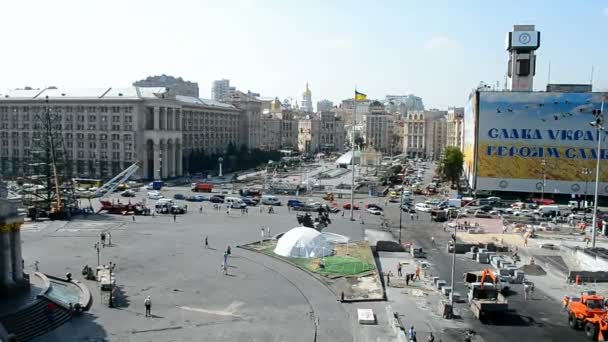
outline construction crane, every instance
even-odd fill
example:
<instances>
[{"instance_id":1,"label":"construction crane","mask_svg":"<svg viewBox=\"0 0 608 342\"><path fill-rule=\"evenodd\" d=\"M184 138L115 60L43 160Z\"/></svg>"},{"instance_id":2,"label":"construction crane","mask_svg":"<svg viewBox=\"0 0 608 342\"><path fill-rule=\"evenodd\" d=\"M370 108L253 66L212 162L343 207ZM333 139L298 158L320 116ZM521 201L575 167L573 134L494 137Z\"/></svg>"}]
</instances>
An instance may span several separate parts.
<instances>
[{"instance_id":1,"label":"construction crane","mask_svg":"<svg viewBox=\"0 0 608 342\"><path fill-rule=\"evenodd\" d=\"M108 196L121 184L125 182L130 177L139 169L139 162L136 162L121 172L113 178L99 187L95 193L95 197L100 197L100 201Z\"/></svg>"},{"instance_id":2,"label":"construction crane","mask_svg":"<svg viewBox=\"0 0 608 342\"><path fill-rule=\"evenodd\" d=\"M95 196L101 196L99 199L101 206L98 212L106 211L111 214L119 214L124 215L131 213L141 215L146 215L150 211L145 207L144 203L136 203L134 204L129 201L128 203L114 203L108 199L110 195L119 185L123 183L139 169L139 162L133 164L97 189Z\"/></svg>"}]
</instances>

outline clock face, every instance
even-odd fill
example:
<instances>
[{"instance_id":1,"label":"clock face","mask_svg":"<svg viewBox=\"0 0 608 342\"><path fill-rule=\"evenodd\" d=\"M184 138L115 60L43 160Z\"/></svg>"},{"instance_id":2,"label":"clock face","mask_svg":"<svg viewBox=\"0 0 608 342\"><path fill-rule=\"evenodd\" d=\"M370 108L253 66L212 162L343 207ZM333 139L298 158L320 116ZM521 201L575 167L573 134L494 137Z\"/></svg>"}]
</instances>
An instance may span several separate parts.
<instances>
[{"instance_id":1,"label":"clock face","mask_svg":"<svg viewBox=\"0 0 608 342\"><path fill-rule=\"evenodd\" d=\"M521 44L526 44L530 43L531 39L531 38L530 34L526 33L523 33L519 35L518 39Z\"/></svg>"}]
</instances>

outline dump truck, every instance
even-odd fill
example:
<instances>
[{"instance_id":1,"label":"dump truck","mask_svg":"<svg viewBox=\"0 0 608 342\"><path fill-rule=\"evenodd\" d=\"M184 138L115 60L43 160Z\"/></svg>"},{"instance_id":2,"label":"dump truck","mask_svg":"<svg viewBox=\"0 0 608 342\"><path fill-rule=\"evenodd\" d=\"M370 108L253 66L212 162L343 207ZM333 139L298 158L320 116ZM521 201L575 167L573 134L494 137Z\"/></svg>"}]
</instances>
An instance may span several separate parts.
<instances>
[{"instance_id":1,"label":"dump truck","mask_svg":"<svg viewBox=\"0 0 608 342\"><path fill-rule=\"evenodd\" d=\"M468 298L471 310L475 316L477 318L482 322L484 322L491 318L503 315L508 311L508 302L507 300L494 285L486 283L483 287L481 283L472 283L468 294Z\"/></svg>"},{"instance_id":2,"label":"dump truck","mask_svg":"<svg viewBox=\"0 0 608 342\"><path fill-rule=\"evenodd\" d=\"M500 293L504 294L508 292L510 288L509 282L505 279L496 274L495 272L490 269L485 269L481 271L470 272L464 273L463 278L466 288L471 288L472 284L481 284L482 286L493 285ZM492 280L490 282L486 280Z\"/></svg>"},{"instance_id":3,"label":"dump truck","mask_svg":"<svg viewBox=\"0 0 608 342\"><path fill-rule=\"evenodd\" d=\"M568 325L574 329L583 329L587 337L591 340L596 340L603 341L605 337L608 337L608 314L604 304L605 296L597 295L595 291L586 291L581 293L580 297L574 296L565 296L563 301L568 313Z\"/></svg>"}]
</instances>

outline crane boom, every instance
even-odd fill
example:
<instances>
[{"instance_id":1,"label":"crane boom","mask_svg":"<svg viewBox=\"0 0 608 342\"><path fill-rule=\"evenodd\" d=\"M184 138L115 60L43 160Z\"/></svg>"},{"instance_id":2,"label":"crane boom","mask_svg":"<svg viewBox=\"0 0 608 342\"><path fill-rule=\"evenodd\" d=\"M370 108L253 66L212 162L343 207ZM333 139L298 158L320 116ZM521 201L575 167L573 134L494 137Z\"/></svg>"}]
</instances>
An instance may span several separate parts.
<instances>
[{"instance_id":1,"label":"crane boom","mask_svg":"<svg viewBox=\"0 0 608 342\"><path fill-rule=\"evenodd\" d=\"M123 183L125 181L139 169L139 162L136 162L121 172L113 178L98 188L96 192L96 196L101 196L102 199L108 196L117 188L119 184Z\"/></svg>"}]
</instances>

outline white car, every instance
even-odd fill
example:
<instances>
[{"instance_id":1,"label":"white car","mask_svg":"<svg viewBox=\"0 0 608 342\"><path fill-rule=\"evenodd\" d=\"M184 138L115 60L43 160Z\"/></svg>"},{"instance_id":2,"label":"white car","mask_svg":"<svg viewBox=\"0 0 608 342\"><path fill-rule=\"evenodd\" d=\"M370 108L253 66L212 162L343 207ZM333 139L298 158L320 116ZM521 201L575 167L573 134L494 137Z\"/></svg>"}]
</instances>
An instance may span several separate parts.
<instances>
[{"instance_id":1,"label":"white car","mask_svg":"<svg viewBox=\"0 0 608 342\"><path fill-rule=\"evenodd\" d=\"M164 197L160 192L156 191L151 191L147 193L147 197L150 199L152 199L156 200L160 199Z\"/></svg>"},{"instance_id":2,"label":"white car","mask_svg":"<svg viewBox=\"0 0 608 342\"><path fill-rule=\"evenodd\" d=\"M376 208L375 208L371 207L373 208L369 208L368 207L367 212L373 215L382 215L383 213L382 211Z\"/></svg>"},{"instance_id":3,"label":"white car","mask_svg":"<svg viewBox=\"0 0 608 342\"><path fill-rule=\"evenodd\" d=\"M415 210L423 212L429 212L432 210L432 206L426 203L416 203L415 206Z\"/></svg>"}]
</instances>

